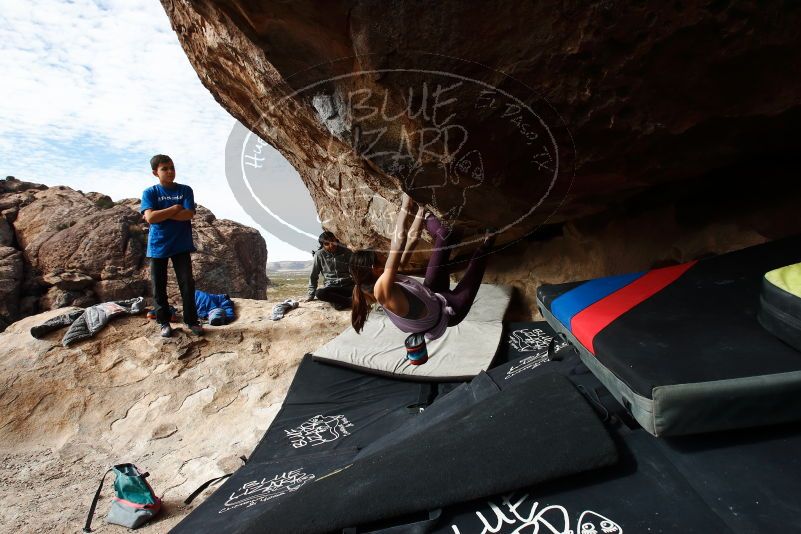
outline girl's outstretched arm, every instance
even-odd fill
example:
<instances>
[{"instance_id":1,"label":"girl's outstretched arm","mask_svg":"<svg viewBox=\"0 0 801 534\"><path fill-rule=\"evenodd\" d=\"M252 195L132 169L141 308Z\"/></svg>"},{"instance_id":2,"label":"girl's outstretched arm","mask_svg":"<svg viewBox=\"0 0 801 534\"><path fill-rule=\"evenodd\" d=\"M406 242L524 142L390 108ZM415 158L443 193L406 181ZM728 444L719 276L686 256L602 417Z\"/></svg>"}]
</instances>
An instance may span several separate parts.
<instances>
[{"instance_id":1,"label":"girl's outstretched arm","mask_svg":"<svg viewBox=\"0 0 801 534\"><path fill-rule=\"evenodd\" d=\"M405 266L409 260L412 252L421 234L424 222L425 208L424 206L420 205L408 231L406 242L400 262L400 266Z\"/></svg>"},{"instance_id":2,"label":"girl's outstretched arm","mask_svg":"<svg viewBox=\"0 0 801 534\"><path fill-rule=\"evenodd\" d=\"M397 216L390 248L385 265L383 274L377 280L374 287L374 293L376 298L381 302L390 297L396 274L399 268L406 239L410 213L413 203L411 198L405 192L402 197L402 204Z\"/></svg>"}]
</instances>

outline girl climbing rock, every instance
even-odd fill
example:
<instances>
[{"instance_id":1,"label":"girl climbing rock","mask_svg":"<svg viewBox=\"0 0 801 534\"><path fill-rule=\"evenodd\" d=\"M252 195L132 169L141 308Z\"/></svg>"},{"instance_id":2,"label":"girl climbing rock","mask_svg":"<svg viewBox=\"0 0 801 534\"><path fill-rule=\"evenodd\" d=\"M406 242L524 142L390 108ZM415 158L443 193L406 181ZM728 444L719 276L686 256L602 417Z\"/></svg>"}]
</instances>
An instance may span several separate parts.
<instances>
[{"instance_id":1,"label":"girl climbing rock","mask_svg":"<svg viewBox=\"0 0 801 534\"><path fill-rule=\"evenodd\" d=\"M372 250L360 250L353 253L350 262L350 272L355 284L353 292L352 325L358 333L363 329L372 304L376 302L382 306L391 322L402 331L412 334L407 340L407 356L411 364L421 365L427 360L424 339L433 340L442 336L448 327L458 325L470 310L482 280L489 251L494 241L494 235L487 231L483 243L475 251L462 278L454 289L450 290L447 264L451 249L460 241L461 232L455 229L448 229L432 214L419 207L411 225L407 230L412 199L404 194L402 205L397 218L391 248L382 267L378 255ZM407 256L419 235L423 223L436 240L423 282L397 272L402 262Z\"/></svg>"}]
</instances>

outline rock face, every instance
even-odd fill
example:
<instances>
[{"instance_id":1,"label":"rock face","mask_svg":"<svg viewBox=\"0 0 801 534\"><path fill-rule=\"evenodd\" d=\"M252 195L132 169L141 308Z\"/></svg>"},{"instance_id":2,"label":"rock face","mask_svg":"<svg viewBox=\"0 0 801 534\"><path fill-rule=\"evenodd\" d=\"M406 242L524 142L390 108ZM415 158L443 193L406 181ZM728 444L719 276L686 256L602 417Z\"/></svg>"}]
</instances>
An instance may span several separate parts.
<instances>
[{"instance_id":1,"label":"rock face","mask_svg":"<svg viewBox=\"0 0 801 534\"><path fill-rule=\"evenodd\" d=\"M655 217L684 209L690 197L704 198L710 208L676 232L649 235L659 251L705 240L695 232L737 216L744 233L755 232L752 199L801 199L791 156L801 148L801 33L801 10L785 3L697 1L633 5L612 0L584 6L556 2L484 4L457 2L391 2L376 10L375 3L361 1L268 3L251 1L161 0L198 77L230 113L280 151L299 172L328 228L351 246L385 245L392 212L402 189L439 214L475 230L490 226L501 229L500 244L510 244L532 234L543 247L552 236L566 236L564 225L587 227L598 213L604 223L583 233L586 240L623 214L653 210L650 227L673 223ZM661 260L643 251L635 268L646 268ZM701 254L738 245L736 236L709 249L696 250ZM609 265L601 242L599 265ZM633 219L622 216L618 227Z\"/></svg>"},{"instance_id":2,"label":"rock face","mask_svg":"<svg viewBox=\"0 0 801 534\"><path fill-rule=\"evenodd\" d=\"M0 183L0 209L4 216L0 219L0 287L3 303L0 309L0 329L19 317L45 310L72 305L85 306L102 301L125 299L150 294L149 263L146 259L147 227L138 211L139 200L131 199L115 203L107 196L96 193L85 194L63 186L49 187L8 179ZM198 250L193 259L196 287L212 293L223 293L242 298L264 298L267 283L266 270L267 251L264 240L256 230L228 220L217 220L210 211L200 206L193 221L194 241ZM167 291L173 300L179 297L172 271Z\"/></svg>"},{"instance_id":3,"label":"rock face","mask_svg":"<svg viewBox=\"0 0 801 534\"><path fill-rule=\"evenodd\" d=\"M266 273L267 252L264 240L257 230L232 221L218 219L208 210L199 205L193 224L195 245L198 251L193 257L193 270L197 287L213 293L224 293L243 298L265 298L265 291L268 281Z\"/></svg>"},{"instance_id":4,"label":"rock face","mask_svg":"<svg viewBox=\"0 0 801 534\"><path fill-rule=\"evenodd\" d=\"M116 318L95 337L67 349L61 346L62 329L40 340L30 337L29 328L69 309L50 311L18 321L0 335L0 500L5 504L0 511L0 523L7 532L78 532L83 525L88 504L104 471L111 465L130 461L151 473L150 483L166 503L160 519L148 527L148 532L165 533L192 509L181 502L203 482L241 466L239 455L249 455L278 411L301 357L341 333L349 322L348 312L336 312L326 303L305 303L278 322L270 320L272 302L235 299L237 321L223 327L209 327L203 339L179 331L170 339L161 338L153 322L140 315ZM113 494L107 481L93 526L100 532L110 531L103 520Z\"/></svg>"},{"instance_id":5,"label":"rock face","mask_svg":"<svg viewBox=\"0 0 801 534\"><path fill-rule=\"evenodd\" d=\"M2 246L0 249L0 332L15 318L19 316L19 302L23 278L23 258L21 252L12 247Z\"/></svg>"}]
</instances>

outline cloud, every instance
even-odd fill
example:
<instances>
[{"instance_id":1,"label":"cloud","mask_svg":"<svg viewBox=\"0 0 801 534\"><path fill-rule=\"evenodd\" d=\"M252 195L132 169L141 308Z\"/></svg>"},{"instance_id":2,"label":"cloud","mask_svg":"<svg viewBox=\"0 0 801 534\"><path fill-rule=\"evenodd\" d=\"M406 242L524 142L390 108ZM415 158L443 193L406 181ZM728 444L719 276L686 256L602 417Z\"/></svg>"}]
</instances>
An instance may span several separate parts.
<instances>
[{"instance_id":1,"label":"cloud","mask_svg":"<svg viewBox=\"0 0 801 534\"><path fill-rule=\"evenodd\" d=\"M93 190L109 194L113 198L138 197L143 189L154 182L147 164L154 153L171 154L176 164L179 180L193 186L198 202L210 208L217 216L256 226L234 200L225 178L225 144L235 122L202 85L184 53L160 4L154 0L119 0L113 1L5 0L0 15L0 40L3 44L0 68L4 75L0 87L0 172L49 185L62 184L86 191ZM305 259L309 256L265 233L270 259ZM269 156L287 173L286 180L300 180L278 152L268 146Z\"/></svg>"}]
</instances>

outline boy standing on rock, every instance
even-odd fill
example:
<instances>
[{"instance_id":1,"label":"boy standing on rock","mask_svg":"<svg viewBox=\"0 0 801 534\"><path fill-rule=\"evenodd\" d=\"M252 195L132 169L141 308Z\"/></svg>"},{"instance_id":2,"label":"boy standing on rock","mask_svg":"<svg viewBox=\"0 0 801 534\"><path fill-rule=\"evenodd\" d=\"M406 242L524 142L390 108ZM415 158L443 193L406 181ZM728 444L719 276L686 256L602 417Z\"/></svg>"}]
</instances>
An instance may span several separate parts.
<instances>
[{"instance_id":1,"label":"boy standing on rock","mask_svg":"<svg viewBox=\"0 0 801 534\"><path fill-rule=\"evenodd\" d=\"M193 244L191 220L195 213L195 206L193 192L189 186L175 183L175 169L172 159L168 156L159 153L150 160L153 175L159 179L159 184L147 188L142 195L140 210L146 222L150 225L147 250L147 256L151 262L151 276L155 306L156 320L160 327L162 337L171 337L172 331L169 320L171 314L167 299L167 278L168 260L172 259L173 265L181 295L183 308L183 319L193 334L202 335L203 331L198 321L195 302L195 292L190 253L196 250Z\"/></svg>"}]
</instances>

